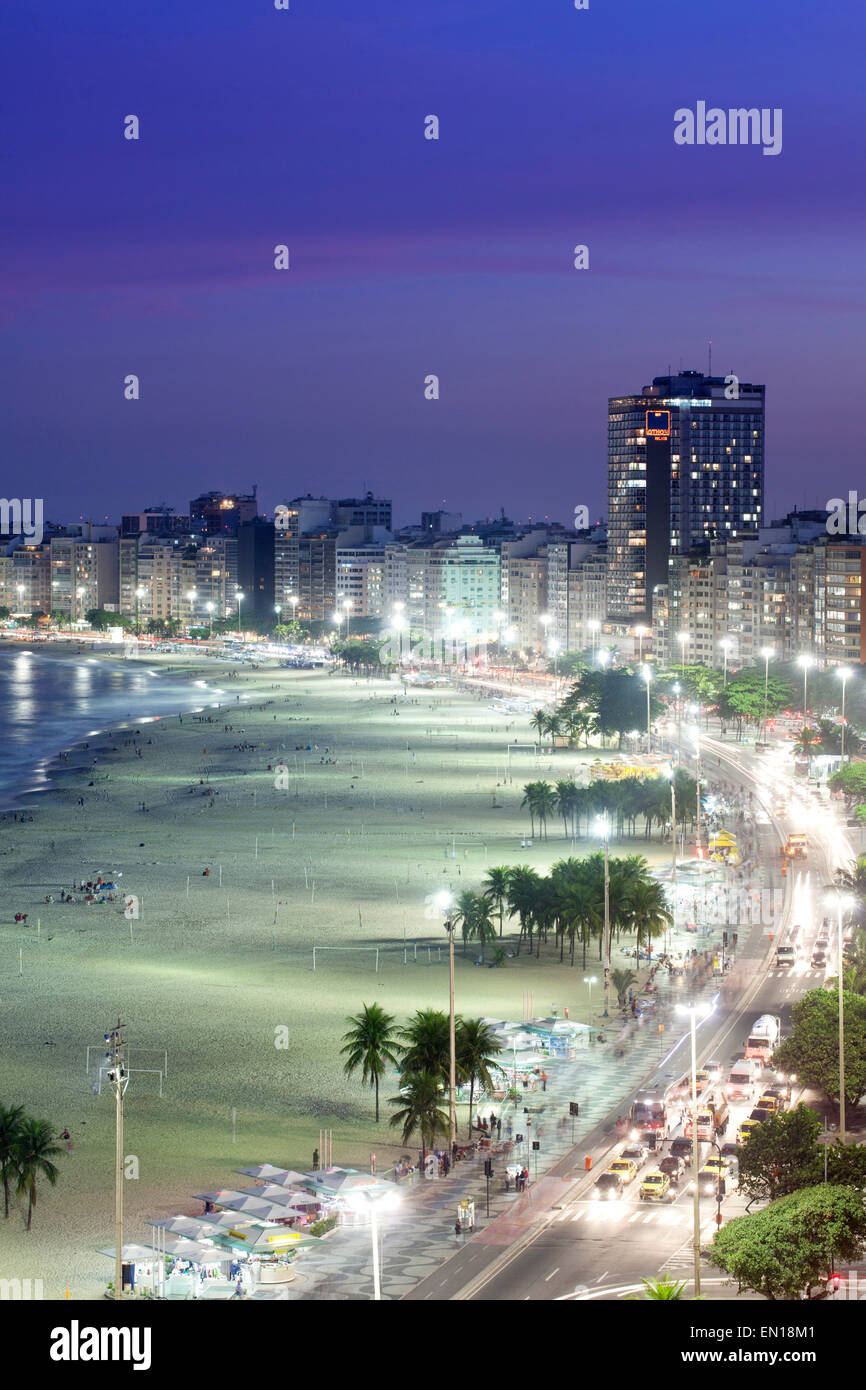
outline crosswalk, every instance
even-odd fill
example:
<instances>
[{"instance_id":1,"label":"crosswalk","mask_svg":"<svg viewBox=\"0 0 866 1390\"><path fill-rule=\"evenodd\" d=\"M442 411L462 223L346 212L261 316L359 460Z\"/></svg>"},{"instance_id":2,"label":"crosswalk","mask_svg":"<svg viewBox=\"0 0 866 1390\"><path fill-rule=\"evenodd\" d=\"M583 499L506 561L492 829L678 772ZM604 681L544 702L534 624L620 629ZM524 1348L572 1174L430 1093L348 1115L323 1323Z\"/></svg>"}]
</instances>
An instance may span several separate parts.
<instances>
[{"instance_id":1,"label":"crosswalk","mask_svg":"<svg viewBox=\"0 0 866 1390\"><path fill-rule=\"evenodd\" d=\"M660 1227L692 1229L693 1215L690 1205L676 1208L655 1206L646 1211L642 1206L636 1209L628 1203L577 1202L559 1212L554 1224L574 1224L580 1222L588 1226L622 1227L655 1225ZM715 1217L702 1222L702 1235L710 1235L715 1229Z\"/></svg>"}]
</instances>

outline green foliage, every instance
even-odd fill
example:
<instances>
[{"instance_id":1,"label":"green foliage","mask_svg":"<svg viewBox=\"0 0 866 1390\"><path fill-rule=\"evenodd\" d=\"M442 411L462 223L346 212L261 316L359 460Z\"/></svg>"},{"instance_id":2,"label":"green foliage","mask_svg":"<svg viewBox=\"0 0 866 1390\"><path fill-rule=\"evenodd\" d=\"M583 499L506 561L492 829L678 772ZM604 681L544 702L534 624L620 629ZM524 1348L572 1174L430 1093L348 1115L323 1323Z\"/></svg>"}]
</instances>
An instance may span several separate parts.
<instances>
[{"instance_id":1,"label":"green foliage","mask_svg":"<svg viewBox=\"0 0 866 1390\"><path fill-rule=\"evenodd\" d=\"M755 1129L741 1149L738 1166L738 1188L753 1200L770 1201L820 1181L823 1174L823 1161L818 1142L821 1125L819 1117L802 1102L792 1111L773 1115Z\"/></svg>"},{"instance_id":2,"label":"green foliage","mask_svg":"<svg viewBox=\"0 0 866 1390\"><path fill-rule=\"evenodd\" d=\"M389 1103L396 1107L390 1121L391 1127L401 1127L403 1144L407 1144L413 1132L419 1131L423 1149L432 1147L437 1134L447 1135L450 1131L448 1118L442 1107L444 1089L440 1069L434 1073L427 1070L411 1072L403 1076L403 1086L400 1094L390 1099Z\"/></svg>"},{"instance_id":3,"label":"green foliage","mask_svg":"<svg viewBox=\"0 0 866 1390\"><path fill-rule=\"evenodd\" d=\"M52 1127L48 1122L26 1116L20 1120L13 1152L13 1159L16 1181L17 1196L28 1196L26 1229L31 1230L32 1212L37 1200L37 1180L45 1179L53 1187L60 1173L52 1159L68 1152L55 1141Z\"/></svg>"},{"instance_id":4,"label":"green foliage","mask_svg":"<svg viewBox=\"0 0 866 1390\"><path fill-rule=\"evenodd\" d=\"M338 1216L334 1215L322 1219L310 1225L307 1229L307 1234L317 1237L323 1236L329 1231L337 1226L338 1222Z\"/></svg>"},{"instance_id":5,"label":"green foliage","mask_svg":"<svg viewBox=\"0 0 866 1390\"><path fill-rule=\"evenodd\" d=\"M826 1283L832 1262L843 1264L859 1261L866 1241L866 1207L862 1193L845 1186L822 1184L794 1192L775 1201L761 1211L729 1220L715 1235L708 1254L711 1262L736 1280L739 1289L749 1288L770 1300L800 1301L827 1297Z\"/></svg>"},{"instance_id":6,"label":"green foliage","mask_svg":"<svg viewBox=\"0 0 866 1390\"><path fill-rule=\"evenodd\" d=\"M347 641L334 643L332 649L337 657L352 669L379 669L380 663L381 643L373 640L356 638L352 638Z\"/></svg>"},{"instance_id":7,"label":"green foliage","mask_svg":"<svg viewBox=\"0 0 866 1390\"><path fill-rule=\"evenodd\" d=\"M795 1073L800 1080L819 1089L831 1100L839 1101L838 991L819 989L807 992L792 1007L793 1032L777 1048L772 1062L776 1068ZM853 1107L866 1092L866 999L843 989L843 1004L845 1047L845 1083L846 1105Z\"/></svg>"},{"instance_id":8,"label":"green foliage","mask_svg":"<svg viewBox=\"0 0 866 1390\"><path fill-rule=\"evenodd\" d=\"M135 620L132 616L100 609L91 609L86 612L85 617L89 626L95 630L105 631L112 627L119 627L127 631L132 631L135 627Z\"/></svg>"},{"instance_id":9,"label":"green foliage","mask_svg":"<svg viewBox=\"0 0 866 1390\"><path fill-rule=\"evenodd\" d=\"M790 683L771 673L766 684L766 705L765 700L765 673L757 668L748 668L738 672L730 678L720 698L720 709L722 716L737 721L758 722L764 717L765 709L768 717L791 707L794 702L794 689Z\"/></svg>"},{"instance_id":10,"label":"green foliage","mask_svg":"<svg viewBox=\"0 0 866 1390\"><path fill-rule=\"evenodd\" d=\"M831 791L843 793L849 800L866 801L866 763L856 763L846 762L828 778L828 785Z\"/></svg>"},{"instance_id":11,"label":"green foliage","mask_svg":"<svg viewBox=\"0 0 866 1390\"><path fill-rule=\"evenodd\" d=\"M617 993L617 1001L620 1007L625 1007L628 991L637 981L637 975L630 969L611 969L610 976L611 982Z\"/></svg>"},{"instance_id":12,"label":"green foliage","mask_svg":"<svg viewBox=\"0 0 866 1390\"><path fill-rule=\"evenodd\" d=\"M643 1277L641 1281L644 1286L644 1292L639 1298L637 1294L629 1295L626 1301L640 1301L640 1297L645 1301L684 1301L683 1294L685 1287L685 1281L676 1281L665 1275L661 1280Z\"/></svg>"},{"instance_id":13,"label":"green foliage","mask_svg":"<svg viewBox=\"0 0 866 1390\"><path fill-rule=\"evenodd\" d=\"M352 1026L343 1037L344 1045L340 1052L346 1056L344 1071L348 1077L360 1070L363 1083L375 1088L375 1111L377 1124L379 1119L379 1082L385 1071L385 1062L397 1067L399 1063L399 1045L393 1017L385 1012L380 1005L375 1003L363 1006L361 1014L346 1021Z\"/></svg>"}]
</instances>

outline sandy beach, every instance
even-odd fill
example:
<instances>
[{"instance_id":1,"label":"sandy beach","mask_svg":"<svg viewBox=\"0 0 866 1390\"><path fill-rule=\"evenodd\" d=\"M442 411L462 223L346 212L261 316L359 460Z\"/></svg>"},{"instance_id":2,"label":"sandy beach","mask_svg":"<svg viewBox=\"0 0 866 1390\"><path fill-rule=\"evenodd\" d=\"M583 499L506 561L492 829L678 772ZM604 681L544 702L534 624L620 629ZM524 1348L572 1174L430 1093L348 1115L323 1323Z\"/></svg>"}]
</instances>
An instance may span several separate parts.
<instances>
[{"instance_id":1,"label":"sandy beach","mask_svg":"<svg viewBox=\"0 0 866 1390\"><path fill-rule=\"evenodd\" d=\"M531 741L527 720L493 714L487 698L415 687L403 701L396 681L149 655L146 662L200 682L201 710L94 736L51 765L51 790L25 799L34 820L0 819L0 1045L4 1059L3 1099L71 1131L74 1151L61 1159L57 1188L41 1185L29 1235L20 1203L4 1224L0 1276L43 1279L45 1298L98 1298L113 1270L97 1250L113 1244L114 1113L111 1098L92 1091L105 1030L120 1017L127 1026L133 1068L169 1067L162 1098L154 1071L134 1071L126 1103L126 1154L136 1156L139 1176L125 1186L127 1240L147 1238L146 1218L201 1211L191 1193L229 1184L234 1168L265 1160L308 1169L322 1125L333 1129L334 1161L366 1168L374 1148L383 1167L404 1151L386 1120L374 1125L372 1093L342 1075L339 1049L347 1015L374 999L402 1020L421 1005L448 1008L446 937L430 896L442 888L478 888L489 865L528 863L541 870L572 851L559 823L531 847L520 846L529 826L520 805L523 783L541 775L553 781L589 754L517 755L507 784L506 744ZM551 945L545 955L483 970L457 952L458 1011L520 1019L523 991L533 988L537 1015L568 1005L573 1019L588 1017L582 969L560 965ZM60 903L60 892L99 874L122 887L113 903ZM624 843L658 863L670 852L643 839ZM123 894L137 896L141 915L130 922L123 915ZM312 946L355 948L319 954L313 973ZM15 912L27 913L27 927L14 924Z\"/></svg>"}]
</instances>

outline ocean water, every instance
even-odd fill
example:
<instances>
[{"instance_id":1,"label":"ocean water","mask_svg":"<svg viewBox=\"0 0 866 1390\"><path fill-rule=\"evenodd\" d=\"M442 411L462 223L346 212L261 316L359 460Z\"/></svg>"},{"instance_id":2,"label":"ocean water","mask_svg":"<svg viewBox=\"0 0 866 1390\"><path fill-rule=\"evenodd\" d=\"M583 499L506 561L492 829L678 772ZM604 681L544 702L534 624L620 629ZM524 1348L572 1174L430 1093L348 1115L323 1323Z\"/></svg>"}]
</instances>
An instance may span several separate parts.
<instances>
[{"instance_id":1,"label":"ocean water","mask_svg":"<svg viewBox=\"0 0 866 1390\"><path fill-rule=\"evenodd\" d=\"M217 672L204 682L185 679L136 662L108 661L86 651L81 655L42 655L38 647L21 649L8 647L0 649L0 805L11 805L22 793L43 790L50 784L46 764L63 749L99 731L142 722L230 701L220 685Z\"/></svg>"}]
</instances>

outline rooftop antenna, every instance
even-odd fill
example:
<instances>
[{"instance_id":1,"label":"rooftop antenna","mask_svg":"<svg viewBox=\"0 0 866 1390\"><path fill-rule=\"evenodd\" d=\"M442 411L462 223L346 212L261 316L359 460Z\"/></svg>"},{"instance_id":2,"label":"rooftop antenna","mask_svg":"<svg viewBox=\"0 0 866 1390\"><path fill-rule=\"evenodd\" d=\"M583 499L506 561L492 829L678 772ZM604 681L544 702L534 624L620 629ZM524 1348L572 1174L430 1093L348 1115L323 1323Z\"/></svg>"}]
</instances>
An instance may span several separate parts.
<instances>
[{"instance_id":1,"label":"rooftop antenna","mask_svg":"<svg viewBox=\"0 0 866 1390\"><path fill-rule=\"evenodd\" d=\"M712 377L712 339L710 338L708 342L708 376Z\"/></svg>"}]
</instances>

